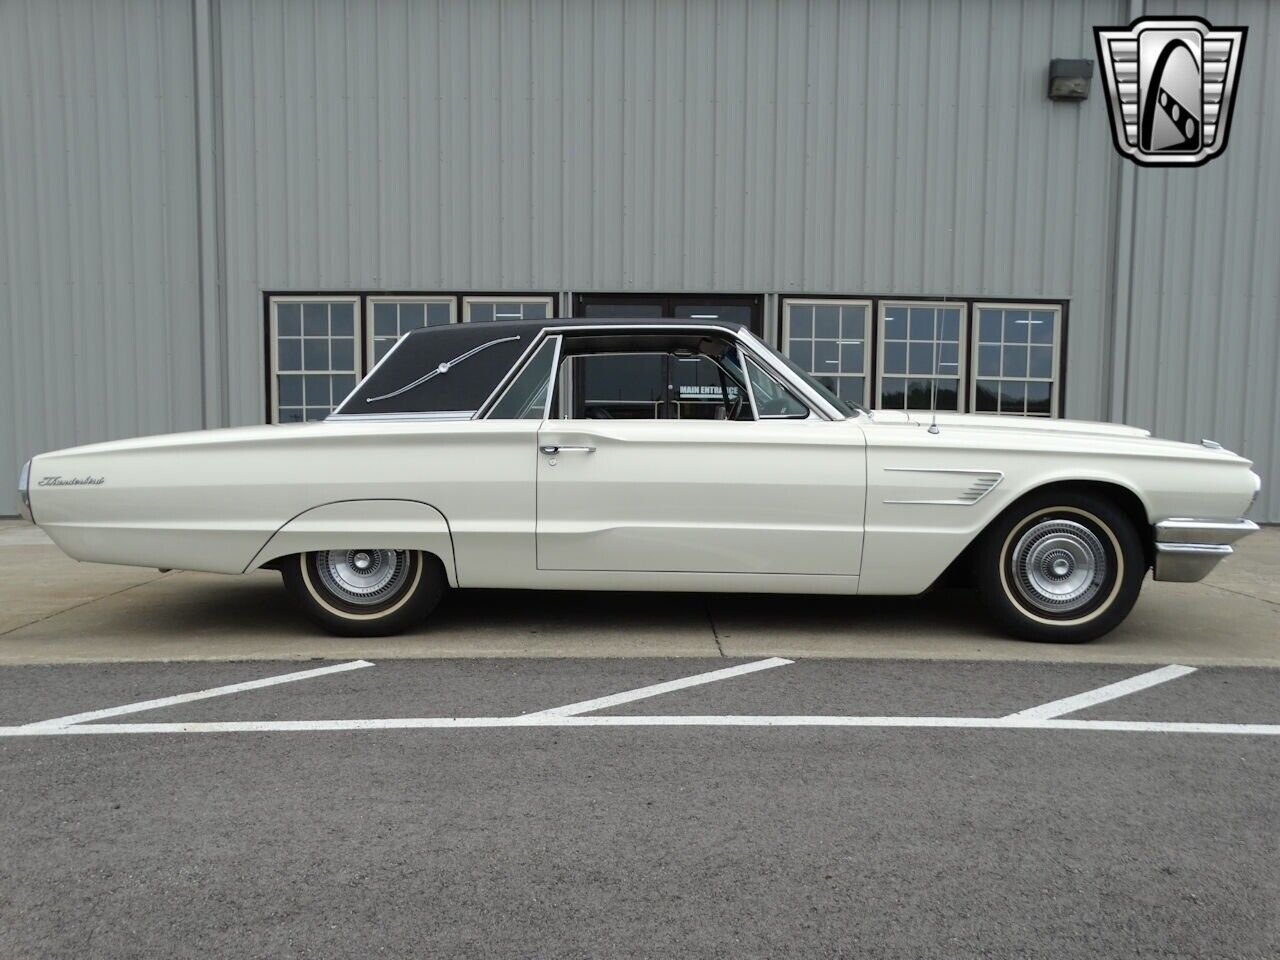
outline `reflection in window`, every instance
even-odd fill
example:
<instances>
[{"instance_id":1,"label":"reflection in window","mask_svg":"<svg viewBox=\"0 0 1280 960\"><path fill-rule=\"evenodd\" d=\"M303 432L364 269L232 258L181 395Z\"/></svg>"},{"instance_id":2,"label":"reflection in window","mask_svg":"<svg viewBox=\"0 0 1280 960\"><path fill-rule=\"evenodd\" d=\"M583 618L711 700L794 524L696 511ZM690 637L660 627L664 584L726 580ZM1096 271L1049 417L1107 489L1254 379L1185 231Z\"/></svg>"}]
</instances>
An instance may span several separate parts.
<instances>
[{"instance_id":1,"label":"reflection in window","mask_svg":"<svg viewBox=\"0 0 1280 960\"><path fill-rule=\"evenodd\" d=\"M527 298L512 297L510 298L464 298L464 321L471 322L547 319L552 316L552 297Z\"/></svg>"},{"instance_id":2,"label":"reflection in window","mask_svg":"<svg viewBox=\"0 0 1280 960\"><path fill-rule=\"evenodd\" d=\"M355 319L356 302L354 298L328 301L275 298L272 302L273 361L273 421L283 423L323 419L354 389L360 365Z\"/></svg>"},{"instance_id":3,"label":"reflection in window","mask_svg":"<svg viewBox=\"0 0 1280 960\"><path fill-rule=\"evenodd\" d=\"M811 374L841 399L867 405L868 330L870 307L869 301L813 300L788 300L784 301L783 332L783 352L800 367Z\"/></svg>"},{"instance_id":4,"label":"reflection in window","mask_svg":"<svg viewBox=\"0 0 1280 960\"><path fill-rule=\"evenodd\" d=\"M1057 308L1033 306L977 305L976 314L973 410L977 412L1046 417L1056 415L1057 399L1056 356L1059 342L1060 312Z\"/></svg>"},{"instance_id":5,"label":"reflection in window","mask_svg":"<svg viewBox=\"0 0 1280 960\"><path fill-rule=\"evenodd\" d=\"M752 359L748 358L748 374L758 416L762 418L806 418L809 413L808 407L793 394L790 389L761 367Z\"/></svg>"},{"instance_id":6,"label":"reflection in window","mask_svg":"<svg viewBox=\"0 0 1280 960\"><path fill-rule=\"evenodd\" d=\"M370 325L370 346L371 362L376 364L401 337L415 329L445 325L454 322L455 299L451 297L427 297L395 298L369 297Z\"/></svg>"},{"instance_id":7,"label":"reflection in window","mask_svg":"<svg viewBox=\"0 0 1280 960\"><path fill-rule=\"evenodd\" d=\"M965 312L964 306L948 304L883 303L881 307L880 339L881 343L879 406L887 409L960 411L961 353Z\"/></svg>"}]
</instances>

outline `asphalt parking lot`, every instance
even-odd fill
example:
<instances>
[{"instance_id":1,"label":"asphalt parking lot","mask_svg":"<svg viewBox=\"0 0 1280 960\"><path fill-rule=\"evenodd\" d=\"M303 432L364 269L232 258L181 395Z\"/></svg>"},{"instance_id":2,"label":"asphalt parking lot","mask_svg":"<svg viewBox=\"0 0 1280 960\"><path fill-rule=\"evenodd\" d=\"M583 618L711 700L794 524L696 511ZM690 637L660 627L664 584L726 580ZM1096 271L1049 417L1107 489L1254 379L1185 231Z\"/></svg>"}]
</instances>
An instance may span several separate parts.
<instances>
[{"instance_id":1,"label":"asphalt parking lot","mask_svg":"<svg viewBox=\"0 0 1280 960\"><path fill-rule=\"evenodd\" d=\"M0 820L4 825L2 957L229 956L279 957L480 956L1274 957L1279 949L1280 689L1274 669L857 660L595 658L31 666L0 669ZM891 725L903 719L968 722L973 726Z\"/></svg>"},{"instance_id":2,"label":"asphalt parking lot","mask_svg":"<svg viewBox=\"0 0 1280 960\"><path fill-rule=\"evenodd\" d=\"M1148 584L1130 621L1102 642L1073 648L1023 644L994 635L969 595L956 590L905 599L460 592L418 634L359 642L321 636L291 614L274 574L241 579L76 565L29 527L0 526L0 957L777 957L1277 957L1280 949L1280 531L1264 530L1202 585Z\"/></svg>"}]
</instances>

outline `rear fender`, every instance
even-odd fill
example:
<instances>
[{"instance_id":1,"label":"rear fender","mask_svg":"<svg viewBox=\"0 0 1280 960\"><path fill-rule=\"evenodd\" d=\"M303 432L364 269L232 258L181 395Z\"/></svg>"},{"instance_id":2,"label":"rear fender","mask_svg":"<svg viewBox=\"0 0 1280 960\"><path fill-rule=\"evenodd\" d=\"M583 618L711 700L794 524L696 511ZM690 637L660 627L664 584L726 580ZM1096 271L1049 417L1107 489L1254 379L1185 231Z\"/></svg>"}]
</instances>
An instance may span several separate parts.
<instances>
[{"instance_id":1,"label":"rear fender","mask_svg":"<svg viewBox=\"0 0 1280 960\"><path fill-rule=\"evenodd\" d=\"M452 535L446 518L434 507L416 500L369 499L332 502L309 509L284 524L263 546L243 571L250 572L284 556L319 550L373 548L422 550L438 557L445 569L449 586L458 587Z\"/></svg>"}]
</instances>

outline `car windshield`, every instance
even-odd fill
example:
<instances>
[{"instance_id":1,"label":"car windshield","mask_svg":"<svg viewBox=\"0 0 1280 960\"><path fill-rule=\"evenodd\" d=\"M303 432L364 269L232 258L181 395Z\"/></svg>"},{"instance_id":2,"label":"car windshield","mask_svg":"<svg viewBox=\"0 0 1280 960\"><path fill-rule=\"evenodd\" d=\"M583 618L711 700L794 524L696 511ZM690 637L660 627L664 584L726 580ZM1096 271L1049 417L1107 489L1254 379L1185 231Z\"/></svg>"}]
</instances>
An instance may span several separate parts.
<instances>
[{"instance_id":1,"label":"car windshield","mask_svg":"<svg viewBox=\"0 0 1280 960\"><path fill-rule=\"evenodd\" d=\"M813 390L824 398L836 409L848 416L855 416L859 413L868 413L865 407L854 401L848 401L839 397L830 389L824 385L787 356L761 340L757 339L757 343L799 377Z\"/></svg>"}]
</instances>

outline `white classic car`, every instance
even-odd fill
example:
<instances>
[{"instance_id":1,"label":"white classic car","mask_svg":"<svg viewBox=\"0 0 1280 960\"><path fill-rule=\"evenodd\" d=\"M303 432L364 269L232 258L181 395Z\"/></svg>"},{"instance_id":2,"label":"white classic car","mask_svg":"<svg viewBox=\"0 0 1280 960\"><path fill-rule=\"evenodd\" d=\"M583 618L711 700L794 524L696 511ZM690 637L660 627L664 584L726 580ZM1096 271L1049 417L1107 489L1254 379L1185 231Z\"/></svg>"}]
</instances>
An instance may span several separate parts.
<instances>
[{"instance_id":1,"label":"white classic car","mask_svg":"<svg viewBox=\"0 0 1280 960\"><path fill-rule=\"evenodd\" d=\"M1148 569L1160 580L1198 581L1256 526L1243 517L1261 486L1248 461L1208 441L1196 444L1153 439L1146 430L1100 423L865 410L848 404L739 324L706 321L552 320L463 324L414 332L403 338L324 422L195 432L97 444L38 455L22 468L23 514L78 560L239 574L265 567L278 569L301 608L323 627L343 635L378 635L404 630L427 617L447 587L918 595L943 579L971 583L1008 633L1034 640L1079 642L1107 633L1129 614Z\"/></svg>"}]
</instances>

